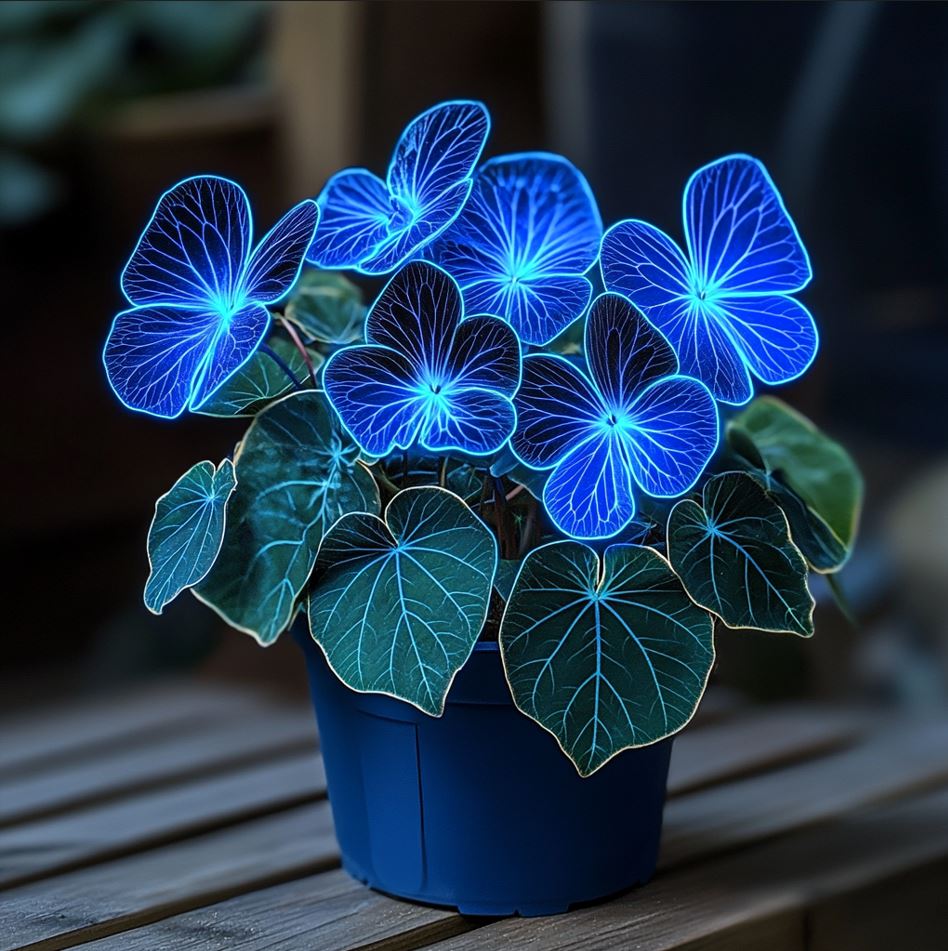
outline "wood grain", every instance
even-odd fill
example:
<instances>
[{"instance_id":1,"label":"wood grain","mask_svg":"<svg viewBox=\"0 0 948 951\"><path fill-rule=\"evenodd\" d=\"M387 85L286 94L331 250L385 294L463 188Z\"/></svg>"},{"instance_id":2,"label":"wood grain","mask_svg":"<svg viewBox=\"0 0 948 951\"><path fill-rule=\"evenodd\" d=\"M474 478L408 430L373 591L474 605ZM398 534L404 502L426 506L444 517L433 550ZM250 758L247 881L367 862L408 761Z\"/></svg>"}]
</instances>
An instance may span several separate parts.
<instances>
[{"instance_id":1,"label":"wood grain","mask_svg":"<svg viewBox=\"0 0 948 951\"><path fill-rule=\"evenodd\" d=\"M742 885L719 894L718 883L726 880L722 871L705 872L709 858L776 837L781 832L795 832L765 849L766 857L795 846L799 829L820 821L848 822L851 809L944 779L948 765L948 747L943 742L946 726L938 723L921 731L924 740L899 744L913 754L900 761L891 757L895 736L868 739L852 752L860 752L859 761L889 761L896 778L905 764L926 758L931 763L926 772L905 774L902 784L877 770L876 780L863 783L858 795L839 795L852 763L841 754L791 766L779 771L682 796L669 804L665 831L673 845L664 851L661 864L665 873L678 868L689 883L693 874L705 883L706 901L693 919L682 919L678 910L655 911L656 947L675 947L662 929L677 928L672 934L699 942L681 947L784 947L800 947L801 918L792 907L788 912L782 891L775 899L770 890L749 891ZM478 921L415 906L377 897L356 916L340 917L335 904L320 904L325 875L320 876L270 889L263 898L256 892L118 936L112 943L101 943L102 949L221 948L317 947L321 949L362 948L414 948L477 925ZM506 927L525 928L515 933L532 944L543 923L516 920L489 927L503 931L494 944L477 943L489 929L478 929L467 945L458 937L457 948L508 948ZM665 878L660 877L654 885L598 909L597 934L628 925L629 906L620 903L651 894ZM263 931L227 933L229 943L200 945L200 938L213 934L212 922L258 922L267 920ZM785 801L772 802L774 818L760 802L762 780L773 778L776 786L791 790ZM729 792L729 817L748 816L747 829L738 821L723 822L717 799L723 791ZM908 842L914 851L927 842L935 852L942 847L922 830ZM808 788L815 800L829 792L833 808L819 810L816 803L799 794ZM810 849L818 849L824 830L804 833ZM282 910L278 920L260 918L269 902ZM79 931L65 943L42 944L49 948L70 946L70 942L96 933ZM303 895L309 911L297 913L285 910ZM744 852L719 867L741 870ZM900 854L889 841L875 859ZM399 922L398 937L382 937L395 919ZM658 891L657 898L669 903L677 892L677 885L669 893ZM561 928L579 912L551 920ZM753 870L748 880L768 882L767 876ZM704 931L704 923L710 914L716 925L713 931ZM616 923L609 917L614 906L623 909ZM703 834L698 817L708 816L708 830ZM932 808L944 810L948 804L942 797ZM581 938L562 947L586 947ZM788 808L786 802L802 798L795 808ZM327 911L325 916L316 915L315 907ZM353 885L358 894L372 894ZM759 861L766 870L769 857ZM29 891L21 890L25 902Z\"/></svg>"},{"instance_id":2,"label":"wood grain","mask_svg":"<svg viewBox=\"0 0 948 951\"><path fill-rule=\"evenodd\" d=\"M153 845L157 835L180 839L180 823L189 820L213 823L216 810L230 807L211 790L202 795L199 781L185 808L154 810L155 793L122 805L134 815L148 813L151 839L143 839L137 823L126 827L112 822L114 804L25 827L24 835L14 840L0 832L0 880L5 870L10 881L25 874L35 883L6 894L0 913L0 932L11 941L65 940L61 936L85 931L96 934L169 915L259 887L259 881L289 879L312 871L311 864L338 860L334 845L330 855L311 843L309 807L229 827L225 832L202 835L159 848ZM675 794L675 774L680 787L706 786L726 779L731 773L746 774L762 758L769 762L800 759L810 749L822 750L826 743L850 741L857 716L829 714L815 748L808 718L798 729L786 710L761 711L752 730L742 718L687 731L676 743L670 793ZM54 847L60 839L100 827L106 822L114 826L106 843L114 855L125 854L129 857L62 875L73 864L87 865L98 860L94 840L80 850L70 837L70 850ZM53 909L58 901L66 907L62 921L52 913L37 917L28 912L34 901ZM24 853L12 869L6 866L5 855L17 847ZM245 858L263 853L259 868ZM48 886L35 880L52 874L57 876ZM88 765L90 770L103 761L92 757ZM272 844L262 851L260 844L270 836ZM157 821L162 815L168 824L163 830ZM147 846L152 850L140 855L132 854ZM199 874L204 868L212 870L209 876Z\"/></svg>"},{"instance_id":3,"label":"wood grain","mask_svg":"<svg viewBox=\"0 0 948 951\"><path fill-rule=\"evenodd\" d=\"M316 727L311 708L284 709L245 702L241 707L228 708L226 716L196 716L184 732L180 727L169 733L151 733L131 747L119 743L91 751L80 759L63 762L46 760L43 767L12 775L4 781L0 812L0 827L57 813L199 777L235 769L258 762L316 750Z\"/></svg>"},{"instance_id":4,"label":"wood grain","mask_svg":"<svg viewBox=\"0 0 948 951\"><path fill-rule=\"evenodd\" d=\"M85 699L42 710L5 717L0 722L0 776L18 775L69 762L79 762L100 751L135 747L165 736L183 736L192 724L236 717L266 701L246 689L188 682L162 682L158 684L144 684L124 693Z\"/></svg>"},{"instance_id":5,"label":"wood grain","mask_svg":"<svg viewBox=\"0 0 948 951\"><path fill-rule=\"evenodd\" d=\"M310 753L269 763L259 764L208 778L201 778L130 798L0 830L0 887L16 885L171 842L318 799L326 793L321 758Z\"/></svg>"}]
</instances>

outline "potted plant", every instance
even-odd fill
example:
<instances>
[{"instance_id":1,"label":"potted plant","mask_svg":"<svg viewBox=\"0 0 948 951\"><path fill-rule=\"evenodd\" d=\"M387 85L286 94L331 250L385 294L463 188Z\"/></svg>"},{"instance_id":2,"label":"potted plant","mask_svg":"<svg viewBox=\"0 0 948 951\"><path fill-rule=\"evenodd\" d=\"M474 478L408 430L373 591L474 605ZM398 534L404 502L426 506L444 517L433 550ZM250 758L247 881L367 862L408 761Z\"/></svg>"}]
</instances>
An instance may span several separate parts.
<instances>
[{"instance_id":1,"label":"potted plant","mask_svg":"<svg viewBox=\"0 0 948 951\"><path fill-rule=\"evenodd\" d=\"M485 914L550 914L646 880L655 868L671 739L694 715L714 662L713 624L809 636L814 632L807 571L837 572L851 552L863 489L847 452L781 401L753 391L800 377L817 354L815 321L795 295L811 280L809 259L774 184L756 159L734 154L699 169L684 188L685 247L644 221L624 220L605 230L586 178L562 157L534 152L479 161L490 128L487 110L477 102L436 105L411 122L397 144L385 179L351 168L332 177L316 200L299 203L253 248L248 199L235 183L208 176L182 181L163 196L121 278L130 307L116 317L103 354L109 381L126 407L165 418L193 412L252 420L230 459L198 462L158 501L147 542L151 567L144 602L155 613L185 588L265 646L291 629L306 653L343 865L358 878L389 893ZM369 309L342 270L386 280Z\"/></svg>"}]
</instances>

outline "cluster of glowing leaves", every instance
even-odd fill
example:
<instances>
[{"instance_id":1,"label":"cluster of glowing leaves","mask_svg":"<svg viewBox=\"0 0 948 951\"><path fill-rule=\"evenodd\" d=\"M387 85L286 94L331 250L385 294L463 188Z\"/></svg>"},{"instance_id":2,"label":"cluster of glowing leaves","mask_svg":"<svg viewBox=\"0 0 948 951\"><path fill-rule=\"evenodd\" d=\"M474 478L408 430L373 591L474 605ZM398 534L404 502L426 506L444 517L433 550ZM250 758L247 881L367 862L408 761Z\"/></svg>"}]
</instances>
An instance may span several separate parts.
<instances>
[{"instance_id":1,"label":"cluster of glowing leaves","mask_svg":"<svg viewBox=\"0 0 948 951\"><path fill-rule=\"evenodd\" d=\"M805 288L812 276L809 260L795 227L767 171L758 160L742 155L731 155L695 171L686 185L683 208L688 257L668 235L642 220L625 220L611 227L603 237L600 265L606 288L626 294L668 338L677 351L683 373L704 381L718 400L737 405L747 402L753 394L752 374L767 384L778 384L797 378L809 367L817 351L818 337L813 318L802 304L789 295Z\"/></svg>"},{"instance_id":2,"label":"cluster of glowing leaves","mask_svg":"<svg viewBox=\"0 0 948 951\"><path fill-rule=\"evenodd\" d=\"M309 627L335 673L349 687L360 692L379 692L395 696L432 715L440 715L453 678L470 656L485 621L497 558L496 543L487 528L458 497L439 487L416 487L403 490L388 504L384 520L366 513L348 514L333 526L323 542L309 597Z\"/></svg>"},{"instance_id":3,"label":"cluster of glowing leaves","mask_svg":"<svg viewBox=\"0 0 948 951\"><path fill-rule=\"evenodd\" d=\"M234 466L229 460L224 460L218 469L210 460L197 463L176 481L170 490L158 499L147 539L148 556L151 569L144 591L144 602L150 612L157 614L183 590L200 582L211 569L220 550L225 528L227 502L236 485Z\"/></svg>"},{"instance_id":4,"label":"cluster of glowing leaves","mask_svg":"<svg viewBox=\"0 0 948 951\"><path fill-rule=\"evenodd\" d=\"M554 735L581 775L589 776L622 750L653 743L678 731L690 720L703 693L714 658L712 619L690 600L665 560L651 548L620 544L608 546L601 560L592 548L573 540L546 544L528 555L509 599L500 629L500 645L507 678L517 707Z\"/></svg>"},{"instance_id":5,"label":"cluster of glowing leaves","mask_svg":"<svg viewBox=\"0 0 948 951\"><path fill-rule=\"evenodd\" d=\"M309 340L334 345L343 345L362 340L366 311L359 288L340 273L305 268L286 305L284 316L304 333Z\"/></svg>"},{"instance_id":6,"label":"cluster of glowing leaves","mask_svg":"<svg viewBox=\"0 0 948 951\"><path fill-rule=\"evenodd\" d=\"M630 524L635 513L634 484L650 495L670 498L684 493L694 485L718 445L717 406L704 384L678 374L678 360L669 344L628 300L617 294L603 294L594 301L587 318L585 348L589 377L567 358L549 354L528 355L523 361L523 381L515 399L519 425L510 443L515 454L529 467L553 470L543 490L543 503L556 526L567 535L579 538L611 538Z\"/></svg>"},{"instance_id":7,"label":"cluster of glowing leaves","mask_svg":"<svg viewBox=\"0 0 948 951\"><path fill-rule=\"evenodd\" d=\"M328 398L357 443L371 456L384 457L397 448L407 449L417 444L432 452L461 452L483 456L501 448L515 428L516 420L512 399L520 380L520 346L511 326L491 316L464 317L462 297L452 277L431 263L418 261L406 265L392 279L373 306L366 321L366 345L356 345L338 351L326 362L323 377Z\"/></svg>"},{"instance_id":8,"label":"cluster of glowing leaves","mask_svg":"<svg viewBox=\"0 0 948 951\"><path fill-rule=\"evenodd\" d=\"M306 258L314 265L328 269L353 269L368 274L388 273L415 255L454 221L469 197L472 185L471 175L483 149L490 127L489 114L481 102L451 101L434 106L415 118L404 130L394 150L385 181L365 169L353 168L337 173L327 183L317 199L323 222Z\"/></svg>"},{"instance_id":9,"label":"cluster of glowing leaves","mask_svg":"<svg viewBox=\"0 0 948 951\"><path fill-rule=\"evenodd\" d=\"M545 153L527 153L495 158L482 165L475 178L471 195L460 216L432 247L431 256L457 279L469 310L498 315L511 324L525 344L546 345L587 309L593 287L584 274L596 261L602 236L602 223L594 197L584 176L565 158Z\"/></svg>"},{"instance_id":10,"label":"cluster of glowing leaves","mask_svg":"<svg viewBox=\"0 0 948 951\"><path fill-rule=\"evenodd\" d=\"M300 351L293 343L281 336L272 335L264 347L259 348L247 362L214 393L198 412L203 415L218 417L249 417L255 415L268 405L291 391L303 388L309 379L309 369ZM323 359L319 353L309 352L310 360L317 369Z\"/></svg>"},{"instance_id":11,"label":"cluster of glowing leaves","mask_svg":"<svg viewBox=\"0 0 948 951\"><path fill-rule=\"evenodd\" d=\"M226 531L218 560L206 578L193 590L198 597L220 614L230 625L251 635L264 646L273 642L292 620L298 597L312 571L320 541L336 519L349 512L378 512L380 504L377 486L369 471L358 461L358 449L335 424L322 392L310 390L290 394L266 409L254 419L236 455L237 489L229 503Z\"/></svg>"},{"instance_id":12,"label":"cluster of glowing leaves","mask_svg":"<svg viewBox=\"0 0 948 951\"><path fill-rule=\"evenodd\" d=\"M851 550L856 534L864 490L862 477L853 459L840 444L826 436L807 419L775 397L760 397L731 421L728 427L728 438L733 447L741 451L775 480L785 485L800 498L809 511L812 520L821 521L826 528L814 527L818 535L829 535L844 552L843 560L829 567L834 570L840 566ZM827 570L826 566L814 565L820 570Z\"/></svg>"},{"instance_id":13,"label":"cluster of glowing leaves","mask_svg":"<svg viewBox=\"0 0 948 951\"><path fill-rule=\"evenodd\" d=\"M667 534L668 558L692 599L721 618L728 627L812 635L814 601L807 587L807 565L803 555L791 540L784 512L753 477L743 472L729 472L710 479L703 488L701 503L688 499L677 503L669 516Z\"/></svg>"},{"instance_id":14,"label":"cluster of glowing leaves","mask_svg":"<svg viewBox=\"0 0 948 951\"><path fill-rule=\"evenodd\" d=\"M252 217L247 196L237 184L221 177L205 176L186 179L164 194L122 274L122 291L132 307L116 316L102 354L109 381L118 398L129 408L165 418L178 417L185 409L198 410L254 353L271 324L267 307L282 298L294 284L320 215L314 201L298 203L252 250Z\"/></svg>"}]
</instances>

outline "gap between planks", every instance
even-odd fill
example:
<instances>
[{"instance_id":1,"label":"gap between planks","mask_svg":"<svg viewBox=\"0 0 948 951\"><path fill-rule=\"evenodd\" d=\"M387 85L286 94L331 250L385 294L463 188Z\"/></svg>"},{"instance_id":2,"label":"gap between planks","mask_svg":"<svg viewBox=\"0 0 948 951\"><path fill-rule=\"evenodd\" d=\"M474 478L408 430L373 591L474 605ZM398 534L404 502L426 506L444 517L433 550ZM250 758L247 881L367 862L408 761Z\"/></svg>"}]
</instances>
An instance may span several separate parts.
<instances>
[{"instance_id":1,"label":"gap between planks","mask_svg":"<svg viewBox=\"0 0 948 951\"><path fill-rule=\"evenodd\" d=\"M214 889L221 874L220 863L215 861L219 841L234 841L236 850L243 855L260 855L259 847L248 841L242 849L236 847L236 840L251 836L255 828L270 820L259 820L201 840L195 839L158 852L148 853L50 881L45 887L39 886L8 894L8 898L27 902L35 908L46 908L50 916L46 933L51 941L37 945L45 948L66 947L109 929L119 930L178 911L198 907L216 899ZM168 868L174 869L175 863L193 872L209 866L213 872L207 882L192 882L175 910L167 902L159 904L147 897L148 877L158 876L164 881L164 875L156 865L163 857ZM280 829L274 828L269 838L278 854L272 857L280 864L301 868L312 854L308 847L312 839L312 830L306 826L314 818L309 808L298 812L300 820L291 831L288 825ZM709 729L693 733L696 744L703 735L709 737L705 760L711 771L720 769L719 755L722 750L738 747L749 754L747 725L740 721L729 725L720 725L717 736ZM790 759L797 760L801 754L799 746L788 742L786 734L771 734L768 728L768 714L764 711L757 722L758 742L766 738L771 746L780 747L782 741ZM146 893L129 896L125 907L102 908L104 897L114 898L116 887L120 893L130 877L135 878L135 867ZM78 893L66 916L75 927L70 929L65 921L56 926L67 934L49 936L56 902L70 901L70 889ZM5 928L0 920L0 930L19 935L19 943L29 939L23 930L34 917L25 919L13 910ZM259 875L255 876L245 869L238 869L232 886L236 892L260 888ZM673 835L676 822L672 817L677 803L700 802L714 790L670 800L668 832ZM739 803L743 800L740 791L753 800L757 795L750 779L736 784ZM843 718L836 725L841 737L851 737L852 718ZM703 844L701 855L728 846L727 840ZM833 733L833 717L817 713L824 725L824 733ZM831 761L815 761L825 773ZM442 911L437 913L441 919L458 917ZM352 885L361 894L371 894L360 886ZM286 814L285 819L288 824L294 821L294 814ZM811 727L808 723L801 735L806 737ZM756 834L769 831L758 825ZM698 777L692 768L690 783ZM773 835L780 832L780 827L769 830ZM297 851L292 855L282 854L288 849ZM264 855L264 863L272 856L267 851ZM781 716L781 711L774 711L772 716ZM729 729L732 743L727 742ZM691 755L697 755L699 744ZM782 776L793 771L782 770ZM324 818L328 823L328 808Z\"/></svg>"},{"instance_id":2,"label":"gap between planks","mask_svg":"<svg viewBox=\"0 0 948 951\"><path fill-rule=\"evenodd\" d=\"M745 852L715 851L704 839L686 853L663 854L660 873L652 883L605 904L546 919L508 919L484 922L383 897L334 872L253 893L93 943L89 951L261 951L279 944L289 947L318 947L323 951L404 951L432 945L432 951L476 951L530 946L531 951L591 951L622 947L676 949L706 947L789 949L821 951L859 945L836 943L847 928L846 908L859 903L862 891L927 866L942 884L948 884L948 789L889 804L869 806L873 796L851 801L840 814L823 816L823 825L792 822L793 836L747 840ZM733 808L744 812L757 791L745 780ZM29 944L31 951L72 946L66 942ZM900 899L905 907L919 908L919 897L907 892ZM846 773L826 760L822 772L835 774L837 783ZM711 792L691 795L696 811ZM915 943L914 951L939 945Z\"/></svg>"}]
</instances>

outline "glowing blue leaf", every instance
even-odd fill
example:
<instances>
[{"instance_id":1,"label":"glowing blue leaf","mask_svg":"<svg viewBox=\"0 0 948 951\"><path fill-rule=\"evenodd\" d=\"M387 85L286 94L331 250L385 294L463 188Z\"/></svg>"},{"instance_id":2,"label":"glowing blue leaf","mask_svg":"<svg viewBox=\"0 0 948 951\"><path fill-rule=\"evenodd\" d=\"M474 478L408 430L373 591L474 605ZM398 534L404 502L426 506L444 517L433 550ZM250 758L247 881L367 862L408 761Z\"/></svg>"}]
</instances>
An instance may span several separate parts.
<instances>
[{"instance_id":1,"label":"glowing blue leaf","mask_svg":"<svg viewBox=\"0 0 948 951\"><path fill-rule=\"evenodd\" d=\"M557 464L544 488L543 500L548 513L558 528L567 535L588 539L612 537L628 525L636 512L630 469L622 439L613 431L601 431L574 448Z\"/></svg>"},{"instance_id":2,"label":"glowing blue leaf","mask_svg":"<svg viewBox=\"0 0 948 951\"><path fill-rule=\"evenodd\" d=\"M564 533L580 538L608 538L623 530L634 516L633 481L647 494L671 498L688 490L697 480L718 445L718 417L713 397L701 382L677 374L678 364L671 346L623 296L605 293L594 301L587 322L585 347L592 380L565 358L553 355L529 355L523 361L523 381L514 401L520 423L510 443L515 454L529 466L554 469L544 489L544 501L552 520Z\"/></svg>"},{"instance_id":3,"label":"glowing blue leaf","mask_svg":"<svg viewBox=\"0 0 948 951\"><path fill-rule=\"evenodd\" d=\"M386 182L364 169L348 169L332 177L317 199L323 214L323 223L307 256L308 261L325 268L354 269L370 274L382 274L396 269L447 228L462 209L471 189L471 176L487 138L490 122L486 108L479 102L451 101L432 107L414 119L402 133L391 159Z\"/></svg>"},{"instance_id":4,"label":"glowing blue leaf","mask_svg":"<svg viewBox=\"0 0 948 951\"><path fill-rule=\"evenodd\" d=\"M452 186L429 206L422 207L418 213L412 215L403 229L395 231L375 252L359 264L358 270L370 275L377 275L389 273L422 249L441 233L459 214L470 194L471 183L469 179Z\"/></svg>"},{"instance_id":5,"label":"glowing blue leaf","mask_svg":"<svg viewBox=\"0 0 948 951\"><path fill-rule=\"evenodd\" d=\"M650 384L678 372L678 360L667 340L647 321L641 318L626 298L616 294L604 294L597 298L587 317L585 336L585 351L591 374L604 400L617 409L628 406L638 393Z\"/></svg>"},{"instance_id":6,"label":"glowing blue leaf","mask_svg":"<svg viewBox=\"0 0 948 951\"><path fill-rule=\"evenodd\" d=\"M469 308L498 315L510 323L526 343L547 344L586 309L593 288L583 274L595 261L603 229L597 206L584 176L564 158L546 153L527 153L491 159L480 168L464 211L433 247L432 256L458 280Z\"/></svg>"},{"instance_id":7,"label":"glowing blue leaf","mask_svg":"<svg viewBox=\"0 0 948 951\"><path fill-rule=\"evenodd\" d=\"M225 459L217 469L211 461L200 462L179 478L171 489L158 499L148 536L148 554L151 570L144 592L145 606L156 615L183 590L200 582L212 567L220 549L225 527L225 506L236 484L234 465Z\"/></svg>"},{"instance_id":8,"label":"glowing blue leaf","mask_svg":"<svg viewBox=\"0 0 948 951\"><path fill-rule=\"evenodd\" d=\"M253 636L261 645L271 644L292 621L300 594L311 574L324 533L342 516L351 512L378 512L380 503L376 481L360 461L357 447L337 425L322 393L314 389L288 395L258 414L246 433L235 459L237 488L229 503L226 528L220 552L209 574L193 590L198 598L209 605L232 626Z\"/></svg>"},{"instance_id":9,"label":"glowing blue leaf","mask_svg":"<svg viewBox=\"0 0 948 951\"><path fill-rule=\"evenodd\" d=\"M652 383L638 395L629 408L628 435L625 442L629 467L635 480L647 494L658 497L675 497L687 491L694 485L717 446L719 425L716 407L707 387L692 378L674 375Z\"/></svg>"},{"instance_id":10,"label":"glowing blue leaf","mask_svg":"<svg viewBox=\"0 0 948 951\"><path fill-rule=\"evenodd\" d=\"M369 513L343 516L326 535L320 552L309 597L310 630L337 676L349 687L360 692L380 692L400 698L431 715L440 715L453 678L470 656L485 621L497 559L496 543L490 531L457 496L443 489L429 486L404 489L390 502L383 520Z\"/></svg>"},{"instance_id":11,"label":"glowing blue leaf","mask_svg":"<svg viewBox=\"0 0 948 951\"><path fill-rule=\"evenodd\" d=\"M123 292L132 305L160 304L204 308L229 300L238 289L250 250L252 223L249 201L242 188L230 180L213 176L201 176L184 180L163 194L122 275L121 282Z\"/></svg>"},{"instance_id":12,"label":"glowing blue leaf","mask_svg":"<svg viewBox=\"0 0 948 951\"><path fill-rule=\"evenodd\" d=\"M778 295L729 298L718 305L732 337L738 346L751 372L765 383L772 384L790 381L802 375L814 360L818 347L818 333L813 318L804 306L792 298Z\"/></svg>"},{"instance_id":13,"label":"glowing blue leaf","mask_svg":"<svg viewBox=\"0 0 948 951\"><path fill-rule=\"evenodd\" d=\"M573 447L596 433L603 419L602 401L588 378L566 359L557 355L533 354L524 358L521 386L515 399L518 416L518 427L511 444L517 456L528 465L537 468L548 468L555 465Z\"/></svg>"},{"instance_id":14,"label":"glowing blue leaf","mask_svg":"<svg viewBox=\"0 0 948 951\"><path fill-rule=\"evenodd\" d=\"M384 182L367 170L355 168L339 172L329 180L318 198L321 215L321 225L306 256L310 263L325 269L342 269L350 267L372 254L389 233L389 224L393 211L388 190Z\"/></svg>"},{"instance_id":15,"label":"glowing blue leaf","mask_svg":"<svg viewBox=\"0 0 948 951\"><path fill-rule=\"evenodd\" d=\"M592 774L622 750L651 744L680 730L691 718L703 694L714 659L712 618L691 602L666 561L652 549L626 544L608 546L601 560L590 547L571 540L546 545L528 554L508 600L499 635L505 671L516 706L552 734L583 777Z\"/></svg>"},{"instance_id":16,"label":"glowing blue leaf","mask_svg":"<svg viewBox=\"0 0 948 951\"><path fill-rule=\"evenodd\" d=\"M497 318L481 316L465 320L459 288L446 272L427 262L412 262L396 274L375 303L366 321L366 345L343 348L328 360L324 373L324 383L329 399L352 436L366 452L374 456L387 456L395 447L407 449L417 443L431 451L460 451L477 455L489 454L505 443L517 423L511 399L520 381L520 345L513 330Z\"/></svg>"},{"instance_id":17,"label":"glowing blue leaf","mask_svg":"<svg viewBox=\"0 0 948 951\"><path fill-rule=\"evenodd\" d=\"M627 295L669 340L679 357L681 372L704 382L718 400L739 406L754 394L750 373L769 384L788 382L803 373L815 356L818 340L814 322L804 307L785 294L802 289L811 279L810 263L794 226L766 170L757 160L741 155L721 159L694 173L687 185L684 204L684 222L690 261L671 238L647 223L631 220L615 224L603 237L599 264L606 287Z\"/></svg>"},{"instance_id":18,"label":"glowing blue leaf","mask_svg":"<svg viewBox=\"0 0 948 951\"><path fill-rule=\"evenodd\" d=\"M807 561L790 539L787 519L781 509L754 478L743 472L729 472L712 478L704 485L701 503L688 499L678 502L669 514L667 534L668 559L694 601L719 616L729 627L793 633L804 636L812 636L814 600L807 589Z\"/></svg>"},{"instance_id":19,"label":"glowing blue leaf","mask_svg":"<svg viewBox=\"0 0 948 951\"><path fill-rule=\"evenodd\" d=\"M305 254L312 241L319 217L319 209L315 202L308 200L301 202L287 213L261 241L248 262L242 282L242 292L245 297L265 305L273 305L288 293L298 278Z\"/></svg>"},{"instance_id":20,"label":"glowing blue leaf","mask_svg":"<svg viewBox=\"0 0 948 951\"><path fill-rule=\"evenodd\" d=\"M122 274L122 290L134 307L115 317L103 355L109 381L118 398L129 408L168 418L179 416L185 409L198 410L220 386L251 358L270 325L266 305L282 297L294 282L318 221L318 207L308 200L291 209L251 254L251 220L248 198L236 183L209 176L187 179L164 194Z\"/></svg>"},{"instance_id":21,"label":"glowing blue leaf","mask_svg":"<svg viewBox=\"0 0 948 951\"><path fill-rule=\"evenodd\" d=\"M648 313L650 308L663 306L689 296L691 292L690 267L678 245L662 231L643 221L629 219L613 225L603 237L600 264L604 283L609 289L623 294Z\"/></svg>"},{"instance_id":22,"label":"glowing blue leaf","mask_svg":"<svg viewBox=\"0 0 948 951\"><path fill-rule=\"evenodd\" d=\"M797 231L769 174L759 161L747 155L732 155L706 165L691 176L685 190L684 203L685 233L698 286L720 296L730 297L743 294L792 293L803 289L812 277L810 263Z\"/></svg>"}]
</instances>

